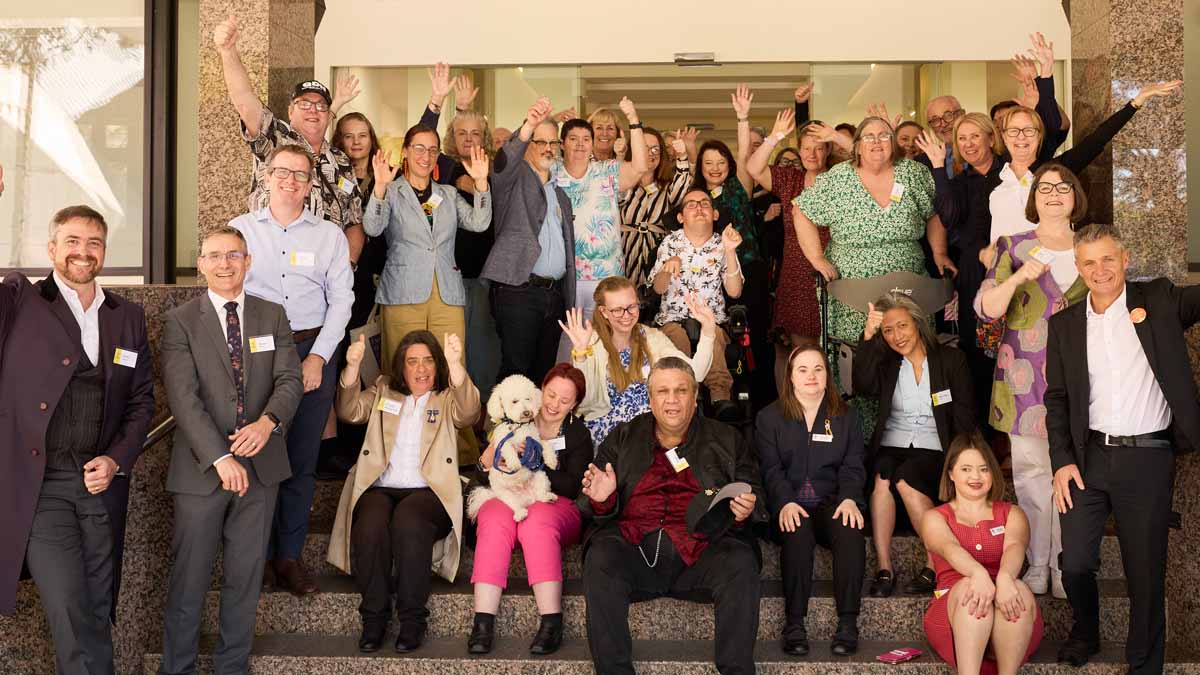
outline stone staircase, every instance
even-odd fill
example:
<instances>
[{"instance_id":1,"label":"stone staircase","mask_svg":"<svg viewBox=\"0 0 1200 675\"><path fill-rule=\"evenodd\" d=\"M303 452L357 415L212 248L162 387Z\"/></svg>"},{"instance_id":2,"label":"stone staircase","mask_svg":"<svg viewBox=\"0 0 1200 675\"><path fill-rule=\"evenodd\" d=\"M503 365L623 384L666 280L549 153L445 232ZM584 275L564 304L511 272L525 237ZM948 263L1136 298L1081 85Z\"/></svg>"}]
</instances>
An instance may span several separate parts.
<instances>
[{"instance_id":1,"label":"stone staircase","mask_svg":"<svg viewBox=\"0 0 1200 675\"><path fill-rule=\"evenodd\" d=\"M472 590L469 580L473 554L465 548L458 578L453 584L436 578L429 606L431 613L427 643L414 654L398 655L389 649L396 627L394 623L384 650L368 656L356 650L360 626L354 582L323 561L341 482L319 482L309 538L303 556L317 576L322 593L301 599L284 592L264 593L259 605L251 672L264 674L431 673L498 675L509 673L593 673L586 641L581 552L577 546L566 551L563 608L566 636L563 648L551 657L532 657L526 649L539 621L519 550L514 556L509 583L498 617L496 650L485 657L469 657L465 648L473 614ZM831 586L831 555L818 547L815 564L816 581L807 619L813 651L805 658L783 655L777 640L785 619L777 547L764 541L760 619L756 657L760 673L791 673L801 675L865 673L950 673L950 669L933 656L924 641L922 619L929 597L898 594L886 599L864 597L859 624L861 635L859 654L849 658L832 657L829 646L837 622ZM712 665L713 613L711 605L663 599L632 605L629 617L638 672L665 675L717 672ZM1068 603L1045 596L1039 598L1047 631L1041 648L1023 672L1065 674L1123 673L1123 642L1128 624L1128 603L1116 539L1109 535L1103 540L1101 574L1103 651L1082 671L1055 664L1055 655L1071 624ZM923 566L924 552L915 536L900 536L893 541L893 557L901 585ZM219 563L202 624L201 653L210 654L217 640ZM1200 673L1200 653L1171 645L1166 672L1175 675ZM917 646L928 653L910 663L889 666L875 661L877 655L901 646ZM146 675L156 672L161 655L149 652L142 661ZM868 575L874 568L874 553L868 541ZM211 672L211 660L203 655L200 672Z\"/></svg>"}]
</instances>

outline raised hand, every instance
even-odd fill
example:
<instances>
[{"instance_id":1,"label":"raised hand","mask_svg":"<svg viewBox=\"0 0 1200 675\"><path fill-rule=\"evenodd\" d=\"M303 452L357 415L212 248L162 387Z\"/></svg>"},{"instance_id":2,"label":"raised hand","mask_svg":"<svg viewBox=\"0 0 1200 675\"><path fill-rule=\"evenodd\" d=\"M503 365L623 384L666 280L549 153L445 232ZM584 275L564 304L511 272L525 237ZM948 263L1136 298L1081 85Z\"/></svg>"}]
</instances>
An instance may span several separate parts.
<instances>
[{"instance_id":1,"label":"raised hand","mask_svg":"<svg viewBox=\"0 0 1200 675\"><path fill-rule=\"evenodd\" d=\"M463 357L463 345L459 336L454 333L445 333L443 341L443 352L449 366L461 365Z\"/></svg>"},{"instance_id":2,"label":"raised hand","mask_svg":"<svg viewBox=\"0 0 1200 675\"><path fill-rule=\"evenodd\" d=\"M868 116L873 116L878 117L889 123L894 131L902 121L904 116L898 114L893 118L890 117L885 103L881 102L874 104L869 104L866 109Z\"/></svg>"},{"instance_id":3,"label":"raised hand","mask_svg":"<svg viewBox=\"0 0 1200 675\"><path fill-rule=\"evenodd\" d=\"M570 107L553 115L553 120L560 124L570 120L580 118L576 108L574 107Z\"/></svg>"},{"instance_id":4,"label":"raised hand","mask_svg":"<svg viewBox=\"0 0 1200 675\"><path fill-rule=\"evenodd\" d=\"M606 501L615 491L618 484L613 466L609 462L602 471L593 464L589 464L582 480L582 492L592 500L599 503Z\"/></svg>"},{"instance_id":5,"label":"raised hand","mask_svg":"<svg viewBox=\"0 0 1200 675\"><path fill-rule=\"evenodd\" d=\"M461 111L465 111L470 109L472 104L479 92L479 87L474 87L470 75L462 74L454 78L455 100L456 110Z\"/></svg>"},{"instance_id":6,"label":"raised hand","mask_svg":"<svg viewBox=\"0 0 1200 675\"><path fill-rule=\"evenodd\" d=\"M809 515L805 509L795 502L789 502L782 507L779 516L779 525L781 530L789 533L794 532L802 526L802 518L808 518Z\"/></svg>"},{"instance_id":7,"label":"raised hand","mask_svg":"<svg viewBox=\"0 0 1200 675\"><path fill-rule=\"evenodd\" d=\"M777 115L771 134L775 138L780 140L793 132L795 128L795 113L793 109L789 108L783 108Z\"/></svg>"},{"instance_id":8,"label":"raised hand","mask_svg":"<svg viewBox=\"0 0 1200 675\"><path fill-rule=\"evenodd\" d=\"M624 158L627 145L625 138L623 136L619 136L614 140L613 149L614 157L620 160Z\"/></svg>"},{"instance_id":9,"label":"raised hand","mask_svg":"<svg viewBox=\"0 0 1200 675\"><path fill-rule=\"evenodd\" d=\"M638 114L635 106L629 98L623 96L617 105L625 116L628 123L632 125L639 122Z\"/></svg>"},{"instance_id":10,"label":"raised hand","mask_svg":"<svg viewBox=\"0 0 1200 675\"><path fill-rule=\"evenodd\" d=\"M690 316L696 319L701 325L702 331L702 335L715 335L716 321L715 315L710 306L694 292L690 292L684 296L685 303L688 308Z\"/></svg>"},{"instance_id":11,"label":"raised hand","mask_svg":"<svg viewBox=\"0 0 1200 675\"><path fill-rule=\"evenodd\" d=\"M743 240L741 234L734 228L732 224L727 224L722 233L722 244L726 252L734 252Z\"/></svg>"},{"instance_id":12,"label":"raised hand","mask_svg":"<svg viewBox=\"0 0 1200 675\"><path fill-rule=\"evenodd\" d=\"M743 119L748 118L751 110L754 95L746 84L738 84L735 91L731 96L731 102L738 119Z\"/></svg>"},{"instance_id":13,"label":"raised hand","mask_svg":"<svg viewBox=\"0 0 1200 675\"><path fill-rule=\"evenodd\" d=\"M810 99L814 88L814 82L810 81L806 84L802 85L793 92L795 103L805 103Z\"/></svg>"},{"instance_id":14,"label":"raised hand","mask_svg":"<svg viewBox=\"0 0 1200 675\"><path fill-rule=\"evenodd\" d=\"M863 335L865 341L872 339L882 325L883 317L883 312L875 308L874 303L868 303L867 308L867 317Z\"/></svg>"},{"instance_id":15,"label":"raised hand","mask_svg":"<svg viewBox=\"0 0 1200 675\"><path fill-rule=\"evenodd\" d=\"M451 88L450 75L450 68L447 63L440 62L427 70L431 85L432 92L431 99L434 104L440 106L449 93Z\"/></svg>"},{"instance_id":16,"label":"raised hand","mask_svg":"<svg viewBox=\"0 0 1200 675\"><path fill-rule=\"evenodd\" d=\"M566 322L560 321L558 322L563 332L571 342L574 350L581 351L590 346L594 333L594 329L590 321L584 318L582 308L571 308L566 311Z\"/></svg>"},{"instance_id":17,"label":"raised hand","mask_svg":"<svg viewBox=\"0 0 1200 675\"><path fill-rule=\"evenodd\" d=\"M527 113L527 120L534 129L548 118L552 109L550 101L547 97L540 97L531 105Z\"/></svg>"},{"instance_id":18,"label":"raised hand","mask_svg":"<svg viewBox=\"0 0 1200 675\"><path fill-rule=\"evenodd\" d=\"M214 46L218 51L223 53L236 49L236 44L240 34L240 28L237 19L231 15L225 20L221 22L215 27L213 35Z\"/></svg>"},{"instance_id":19,"label":"raised hand","mask_svg":"<svg viewBox=\"0 0 1200 675\"><path fill-rule=\"evenodd\" d=\"M1040 93L1037 88L1034 77L1026 73L1018 72L1010 75L1021 85L1021 93L1012 99L1017 104L1034 110L1040 101Z\"/></svg>"},{"instance_id":20,"label":"raised hand","mask_svg":"<svg viewBox=\"0 0 1200 675\"><path fill-rule=\"evenodd\" d=\"M1151 98L1167 96L1180 89L1183 80L1175 80L1145 86L1141 89L1132 101L1135 108L1140 108Z\"/></svg>"},{"instance_id":21,"label":"raised hand","mask_svg":"<svg viewBox=\"0 0 1200 675\"><path fill-rule=\"evenodd\" d=\"M1028 52L1038 61L1039 71L1040 77L1048 77L1052 75L1054 62L1053 42L1049 42L1042 33L1038 32L1030 36L1033 47Z\"/></svg>"},{"instance_id":22,"label":"raised hand","mask_svg":"<svg viewBox=\"0 0 1200 675\"><path fill-rule=\"evenodd\" d=\"M677 158L686 158L687 146L684 137L684 129L677 129L673 134L671 144Z\"/></svg>"},{"instance_id":23,"label":"raised hand","mask_svg":"<svg viewBox=\"0 0 1200 675\"><path fill-rule=\"evenodd\" d=\"M375 181L373 193L377 198L382 199L386 191L387 186L395 179L399 172L399 166L392 166L388 160L383 149L379 149L372 158L372 168Z\"/></svg>"},{"instance_id":24,"label":"raised hand","mask_svg":"<svg viewBox=\"0 0 1200 675\"><path fill-rule=\"evenodd\" d=\"M923 130L914 140L915 145L926 155L934 168L943 168L946 159L945 144L938 135L930 130Z\"/></svg>"},{"instance_id":25,"label":"raised hand","mask_svg":"<svg viewBox=\"0 0 1200 675\"><path fill-rule=\"evenodd\" d=\"M347 72L339 75L336 84L336 89L331 108L335 112L358 96L361 92L360 82L356 75Z\"/></svg>"},{"instance_id":26,"label":"raised hand","mask_svg":"<svg viewBox=\"0 0 1200 675\"><path fill-rule=\"evenodd\" d=\"M361 363L365 355L366 344L365 339L365 334L360 333L359 338L348 346L346 353L346 358L347 366L357 368Z\"/></svg>"},{"instance_id":27,"label":"raised hand","mask_svg":"<svg viewBox=\"0 0 1200 675\"><path fill-rule=\"evenodd\" d=\"M477 192L486 192L488 187L487 180L489 173L489 159L487 154L481 146L476 145L471 148L470 156L464 163L464 168L475 183Z\"/></svg>"},{"instance_id":28,"label":"raised hand","mask_svg":"<svg viewBox=\"0 0 1200 675\"><path fill-rule=\"evenodd\" d=\"M834 128L822 122L811 122L805 126L804 131L805 135L809 135L821 142L826 143L835 143L841 135Z\"/></svg>"}]
</instances>

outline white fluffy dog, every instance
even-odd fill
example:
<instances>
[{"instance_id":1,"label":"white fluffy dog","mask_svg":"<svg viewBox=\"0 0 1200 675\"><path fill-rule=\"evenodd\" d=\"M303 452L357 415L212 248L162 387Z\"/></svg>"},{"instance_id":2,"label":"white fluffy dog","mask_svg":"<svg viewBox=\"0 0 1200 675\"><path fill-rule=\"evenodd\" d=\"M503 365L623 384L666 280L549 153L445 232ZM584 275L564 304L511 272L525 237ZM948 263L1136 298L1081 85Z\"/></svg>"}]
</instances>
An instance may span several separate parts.
<instances>
[{"instance_id":1,"label":"white fluffy dog","mask_svg":"<svg viewBox=\"0 0 1200 675\"><path fill-rule=\"evenodd\" d=\"M512 509L514 521L519 522L526 518L529 506L535 502L554 502L557 497L552 493L548 476L537 466L539 457L529 448L524 457L517 451L517 445L528 438L539 439L534 419L541 405L541 392L529 379L521 375L510 375L494 388L487 405L489 417L495 425L492 435L493 446L500 443L500 455L505 468L498 468L499 460L488 471L489 487L478 487L471 492L468 501L468 516L474 521L482 505L494 496ZM540 463L550 469L557 469L557 452L546 444L542 444Z\"/></svg>"}]
</instances>

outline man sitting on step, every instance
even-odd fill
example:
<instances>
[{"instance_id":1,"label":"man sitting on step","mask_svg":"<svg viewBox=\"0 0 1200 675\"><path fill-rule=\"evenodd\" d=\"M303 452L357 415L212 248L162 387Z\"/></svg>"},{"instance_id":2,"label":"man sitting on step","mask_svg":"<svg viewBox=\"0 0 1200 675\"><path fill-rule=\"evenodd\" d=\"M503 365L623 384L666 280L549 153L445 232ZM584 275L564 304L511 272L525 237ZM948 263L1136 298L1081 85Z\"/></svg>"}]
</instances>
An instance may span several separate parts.
<instances>
[{"instance_id":1,"label":"man sitting on step","mask_svg":"<svg viewBox=\"0 0 1200 675\"><path fill-rule=\"evenodd\" d=\"M593 527L584 537L584 580L588 640L597 673L634 673L628 617L629 603L664 596L715 602L715 662L723 675L754 673L753 651L759 620L759 573L762 558L751 526L766 523L757 456L733 427L696 415L697 382L689 363L678 357L664 357L652 367L648 381L651 411L617 427L605 440L582 480L581 510L594 516Z\"/></svg>"}]
</instances>

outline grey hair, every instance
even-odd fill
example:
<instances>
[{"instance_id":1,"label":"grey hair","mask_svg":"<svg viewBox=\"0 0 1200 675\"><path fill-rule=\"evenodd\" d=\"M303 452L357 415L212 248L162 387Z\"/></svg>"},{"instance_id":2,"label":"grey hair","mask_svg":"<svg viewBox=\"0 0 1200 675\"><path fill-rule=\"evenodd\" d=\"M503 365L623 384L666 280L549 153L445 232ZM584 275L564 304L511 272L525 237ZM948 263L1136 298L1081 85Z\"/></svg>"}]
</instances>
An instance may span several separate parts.
<instances>
[{"instance_id":1,"label":"grey hair","mask_svg":"<svg viewBox=\"0 0 1200 675\"><path fill-rule=\"evenodd\" d=\"M1105 238L1110 238L1115 241L1120 249L1124 250L1125 246L1118 229L1115 225L1109 224L1096 223L1085 226L1074 233L1073 241L1073 245L1076 246L1083 244L1093 243Z\"/></svg>"},{"instance_id":2,"label":"grey hair","mask_svg":"<svg viewBox=\"0 0 1200 675\"><path fill-rule=\"evenodd\" d=\"M224 235L236 237L241 242L243 250L248 250L248 245L244 235L240 230L231 226L225 225L213 229L203 234L200 238L200 242L201 248L208 239L216 236L220 236Z\"/></svg>"},{"instance_id":3,"label":"grey hair","mask_svg":"<svg viewBox=\"0 0 1200 675\"><path fill-rule=\"evenodd\" d=\"M698 386L696 376L691 364L684 358L676 356L666 356L653 363L646 381L649 382L656 372L666 370L676 370L684 373L688 376L694 391Z\"/></svg>"},{"instance_id":4,"label":"grey hair","mask_svg":"<svg viewBox=\"0 0 1200 675\"><path fill-rule=\"evenodd\" d=\"M890 291L873 302L875 310L885 313L893 309L902 309L908 312L916 325L920 339L927 350L938 344L932 325L929 314L907 295L896 291Z\"/></svg>"},{"instance_id":5,"label":"grey hair","mask_svg":"<svg viewBox=\"0 0 1200 675\"><path fill-rule=\"evenodd\" d=\"M103 215L93 208L86 205L74 205L62 208L55 213L49 225L49 241L56 241L57 231L64 224L75 219L87 220L97 225L103 232L105 240L107 239L108 227Z\"/></svg>"}]
</instances>

